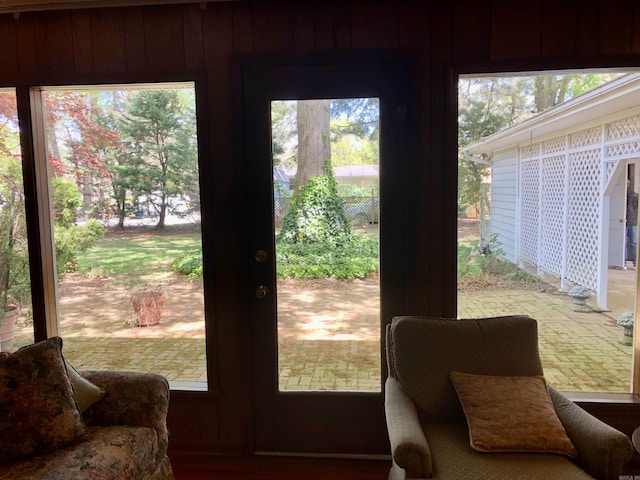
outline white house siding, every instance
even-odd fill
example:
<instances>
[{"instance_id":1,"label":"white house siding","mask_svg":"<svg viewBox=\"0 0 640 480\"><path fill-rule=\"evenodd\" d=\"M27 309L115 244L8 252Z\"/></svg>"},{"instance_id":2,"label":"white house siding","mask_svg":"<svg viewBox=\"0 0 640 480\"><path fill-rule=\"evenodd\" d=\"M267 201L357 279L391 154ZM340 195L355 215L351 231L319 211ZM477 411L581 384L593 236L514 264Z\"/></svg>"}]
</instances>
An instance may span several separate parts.
<instances>
[{"instance_id":1,"label":"white house siding","mask_svg":"<svg viewBox=\"0 0 640 480\"><path fill-rule=\"evenodd\" d=\"M517 258L516 249L516 236L517 186L517 150L514 148L494 154L493 161L491 185L491 235L497 235L497 239L501 243L500 247L504 252L504 257L515 264Z\"/></svg>"}]
</instances>

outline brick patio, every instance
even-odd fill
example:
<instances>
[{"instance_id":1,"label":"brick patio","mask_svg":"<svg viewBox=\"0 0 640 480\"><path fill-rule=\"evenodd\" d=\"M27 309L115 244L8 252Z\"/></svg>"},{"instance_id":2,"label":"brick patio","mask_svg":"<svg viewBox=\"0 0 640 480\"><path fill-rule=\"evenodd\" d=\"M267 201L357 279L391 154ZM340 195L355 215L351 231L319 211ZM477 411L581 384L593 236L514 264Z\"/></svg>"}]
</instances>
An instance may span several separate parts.
<instances>
[{"instance_id":1,"label":"brick patio","mask_svg":"<svg viewBox=\"0 0 640 480\"><path fill-rule=\"evenodd\" d=\"M114 369L151 371L163 374L177 387L194 386L207 380L201 288L199 284L177 284L170 287L160 325L142 328L125 324L131 312L130 289L105 290L105 286L97 283L92 291L76 292L70 282L60 302L61 329L65 355L79 369ZM380 389L380 357L377 321L378 290L375 281L355 281L348 296L356 308L344 308L344 293L339 284L315 288L296 288L290 283L278 291L281 320L279 329L281 366L280 388L284 390L332 390L337 389L375 391ZM630 390L632 347L621 345L622 328L614 322L622 311L633 310L635 271L612 271L618 290L611 294L611 312L576 313L571 310L571 298L565 294L528 290L491 289L459 292L459 317L474 317L518 313L531 315L539 321L540 349L546 376L552 385L564 391L604 391L625 392ZM29 344L32 337L31 327L23 327L15 345ZM101 308L95 308L96 298L100 299ZM335 311L343 312L336 319Z\"/></svg>"}]
</instances>

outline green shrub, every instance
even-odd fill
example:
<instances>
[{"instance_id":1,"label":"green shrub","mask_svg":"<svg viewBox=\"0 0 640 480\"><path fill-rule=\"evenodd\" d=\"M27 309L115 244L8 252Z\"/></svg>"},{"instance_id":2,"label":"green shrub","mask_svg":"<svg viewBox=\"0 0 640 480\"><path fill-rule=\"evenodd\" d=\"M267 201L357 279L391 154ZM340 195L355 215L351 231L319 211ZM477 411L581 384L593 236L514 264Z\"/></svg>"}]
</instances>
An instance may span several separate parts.
<instances>
[{"instance_id":1,"label":"green shrub","mask_svg":"<svg viewBox=\"0 0 640 480\"><path fill-rule=\"evenodd\" d=\"M350 280L357 278L364 278L372 272L377 272L379 263L378 244L376 240L363 237L353 236L349 242L341 245L336 245L329 242L309 244L291 244L280 241L277 245L277 278L284 278L311 279L332 278Z\"/></svg>"},{"instance_id":2,"label":"green shrub","mask_svg":"<svg viewBox=\"0 0 640 480\"><path fill-rule=\"evenodd\" d=\"M83 252L94 246L98 240L102 238L107 229L101 225L94 219L90 219L85 225L77 225L73 224L67 227L60 225L56 225L54 229L56 256L56 262L58 277L61 278L64 274L76 271L78 264L78 253Z\"/></svg>"},{"instance_id":3,"label":"green shrub","mask_svg":"<svg viewBox=\"0 0 640 480\"><path fill-rule=\"evenodd\" d=\"M201 277L203 273L202 251L194 251L182 255L176 259L172 265L173 270L177 273L190 277Z\"/></svg>"}]
</instances>

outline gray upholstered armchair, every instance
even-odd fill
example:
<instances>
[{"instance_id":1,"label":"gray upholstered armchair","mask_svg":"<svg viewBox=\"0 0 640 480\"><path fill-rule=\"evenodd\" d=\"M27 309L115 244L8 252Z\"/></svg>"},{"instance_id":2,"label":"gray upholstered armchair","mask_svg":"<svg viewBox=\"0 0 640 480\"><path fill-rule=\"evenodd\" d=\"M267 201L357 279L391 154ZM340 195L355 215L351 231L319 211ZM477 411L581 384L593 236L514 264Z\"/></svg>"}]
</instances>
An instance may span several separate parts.
<instances>
[{"instance_id":1,"label":"gray upholstered armchair","mask_svg":"<svg viewBox=\"0 0 640 480\"><path fill-rule=\"evenodd\" d=\"M389 376L386 382L385 408L393 461L389 480L430 478L451 479L584 479L593 478L618 480L624 465L633 455L633 446L627 436L592 416L552 388L548 389L547 401L552 416L554 411L574 448L574 459L557 453L503 452L482 453L470 446L470 432L463 408L451 378L451 371L502 377L532 377L544 375L538 351L537 321L527 316L517 316L460 320L405 316L395 318L387 330L387 357Z\"/></svg>"}]
</instances>

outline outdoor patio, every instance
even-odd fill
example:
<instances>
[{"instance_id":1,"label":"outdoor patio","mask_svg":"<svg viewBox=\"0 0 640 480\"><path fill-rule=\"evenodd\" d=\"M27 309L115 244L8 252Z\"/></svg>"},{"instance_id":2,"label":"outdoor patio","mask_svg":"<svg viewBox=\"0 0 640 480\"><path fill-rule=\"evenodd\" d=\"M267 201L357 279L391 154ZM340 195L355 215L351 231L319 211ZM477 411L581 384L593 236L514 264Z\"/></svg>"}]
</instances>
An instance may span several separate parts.
<instances>
[{"instance_id":1,"label":"outdoor patio","mask_svg":"<svg viewBox=\"0 0 640 480\"><path fill-rule=\"evenodd\" d=\"M73 284L69 282L60 304L61 327L65 354L71 363L79 369L115 369L150 371L164 374L176 388L202 388L207 379L201 287L197 284L176 284L170 288L160 324L150 327L132 327L126 323L132 313L130 293L127 289L110 290L108 303L104 298L99 309L89 298L103 295L101 283L96 282L93 292L73 292ZM476 317L519 313L531 315L539 321L540 347L546 377L553 386L565 391L599 391L626 392L630 390L631 347L619 343L623 330L615 321L623 311L633 310L636 271L610 270L610 312L577 313L572 310L572 300L566 293L542 291L535 289L492 289L459 291L459 317ZM290 284L279 289L281 322L279 331L281 364L280 388L284 390L348 390L377 391L381 386L378 328L375 312L379 301L375 280L356 281L351 295L358 307L341 309L345 312L337 319L331 313L341 302L342 289L328 283L313 289L299 289ZM31 327L22 327L15 346L31 343ZM322 302L324 309L311 311L312 302Z\"/></svg>"}]
</instances>

